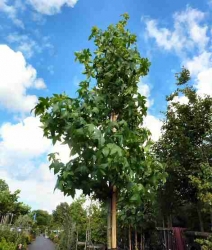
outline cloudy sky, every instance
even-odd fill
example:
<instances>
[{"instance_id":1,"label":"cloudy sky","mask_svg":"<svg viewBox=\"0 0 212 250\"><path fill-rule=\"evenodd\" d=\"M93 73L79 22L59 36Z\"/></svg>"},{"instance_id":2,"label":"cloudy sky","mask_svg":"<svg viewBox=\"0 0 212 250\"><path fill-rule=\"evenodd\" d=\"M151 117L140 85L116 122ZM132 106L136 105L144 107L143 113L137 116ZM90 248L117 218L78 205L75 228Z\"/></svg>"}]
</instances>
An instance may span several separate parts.
<instances>
[{"instance_id":1,"label":"cloudy sky","mask_svg":"<svg viewBox=\"0 0 212 250\"><path fill-rule=\"evenodd\" d=\"M48 168L47 154L54 151L60 152L61 159L65 162L69 160L69 150L64 146L57 145L53 147L50 142L44 138L38 119L31 115L30 111L34 106L39 96L48 96L54 93L67 92L71 97L75 96L79 81L83 79L81 73L82 67L74 62L74 52L87 47L93 49L93 45L87 39L90 34L91 27L96 25L104 29L110 24L118 21L121 14L126 12L130 13L129 29L138 35L138 46L142 56L149 58L152 64L149 76L141 80L138 90L147 97L149 109L145 124L152 132L153 139L157 140L160 130L162 116L160 112L166 109L165 96L169 94L175 89L174 80L174 75L184 65L190 69L193 81L200 95L206 93L212 95L212 28L211 24L212 16L212 0L173 1L167 0L50 0L0 0L0 177L6 180L12 190L21 189L21 195L20 200L30 205L34 209L40 208L50 211L55 208L57 204L65 200L71 203L71 198L64 198L62 194L57 191L53 193L55 178Z\"/></svg>"}]
</instances>

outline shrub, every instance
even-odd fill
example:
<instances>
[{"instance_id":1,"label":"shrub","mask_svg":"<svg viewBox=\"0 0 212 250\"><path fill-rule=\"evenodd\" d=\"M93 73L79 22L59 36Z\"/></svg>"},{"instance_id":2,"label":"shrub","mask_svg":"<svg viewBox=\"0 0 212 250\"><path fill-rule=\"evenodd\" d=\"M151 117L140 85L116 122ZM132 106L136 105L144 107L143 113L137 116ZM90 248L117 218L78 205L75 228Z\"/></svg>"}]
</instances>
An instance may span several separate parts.
<instances>
[{"instance_id":1,"label":"shrub","mask_svg":"<svg viewBox=\"0 0 212 250\"><path fill-rule=\"evenodd\" d=\"M206 239L200 239L194 240L201 245L201 249L204 250L211 250L212 248L212 236L210 236Z\"/></svg>"},{"instance_id":2,"label":"shrub","mask_svg":"<svg viewBox=\"0 0 212 250\"><path fill-rule=\"evenodd\" d=\"M26 249L28 244L30 244L31 243L33 238L32 237L30 234L21 232L14 231L10 231L10 229L8 228L1 228L0 231L0 242L4 242L1 244L13 244L17 247L20 242L23 246L23 249ZM8 249L4 246L6 248L2 248L2 249L6 250ZM1 250L1 248L0 249Z\"/></svg>"},{"instance_id":3,"label":"shrub","mask_svg":"<svg viewBox=\"0 0 212 250\"><path fill-rule=\"evenodd\" d=\"M2 238L0 242L0 250L16 250L16 245L12 242L7 242L5 238Z\"/></svg>"}]
</instances>

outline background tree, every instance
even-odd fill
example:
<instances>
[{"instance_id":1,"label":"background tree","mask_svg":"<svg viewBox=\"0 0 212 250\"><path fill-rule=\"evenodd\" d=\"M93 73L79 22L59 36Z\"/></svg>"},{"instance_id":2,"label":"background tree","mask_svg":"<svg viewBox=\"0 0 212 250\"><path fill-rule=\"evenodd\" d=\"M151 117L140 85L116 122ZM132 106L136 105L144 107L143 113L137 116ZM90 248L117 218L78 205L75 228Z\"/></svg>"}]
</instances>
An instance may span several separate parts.
<instances>
[{"instance_id":1,"label":"background tree","mask_svg":"<svg viewBox=\"0 0 212 250\"><path fill-rule=\"evenodd\" d=\"M168 175L168 178L165 186L162 190L161 197L162 210L167 212L169 216L175 212L180 207L190 203L196 206L200 222L200 228L202 232L204 230L201 212L202 205L199 192L201 189L199 185L203 187L203 183L197 183L200 178L202 182L211 180L211 149L212 115L212 98L206 95L202 97L198 95L196 89L187 83L190 79L190 75L189 71L183 68L182 72L176 75L178 89L173 94L167 97L168 105L165 120L162 128L163 130L162 136L156 146L156 150L160 159L166 163ZM203 166L207 166L205 171ZM172 220L170 218L170 227ZM180 102L180 100L184 100L184 102Z\"/></svg>"},{"instance_id":2,"label":"background tree","mask_svg":"<svg viewBox=\"0 0 212 250\"><path fill-rule=\"evenodd\" d=\"M35 224L42 232L43 234L47 228L51 226L52 222L52 215L50 215L47 211L41 210L36 210L32 211L33 216L35 213L36 215L36 219Z\"/></svg>"},{"instance_id":3,"label":"background tree","mask_svg":"<svg viewBox=\"0 0 212 250\"><path fill-rule=\"evenodd\" d=\"M0 216L5 216L6 214L13 213L18 204L18 197L19 199L20 190L18 190L13 193L11 193L8 186L4 180L0 180Z\"/></svg>"},{"instance_id":4,"label":"background tree","mask_svg":"<svg viewBox=\"0 0 212 250\"><path fill-rule=\"evenodd\" d=\"M107 221L106 219L107 211L103 203L99 203L92 203L91 204L88 210L89 210L87 222L88 226L88 230L89 228L91 232L91 239L93 243L99 243L106 244L106 235Z\"/></svg>"},{"instance_id":5,"label":"background tree","mask_svg":"<svg viewBox=\"0 0 212 250\"><path fill-rule=\"evenodd\" d=\"M82 196L77 199L73 201L70 205L70 213L72 220L75 224L76 229L78 233L78 237L79 241L85 241L86 237L86 231L88 228L88 224L87 213L85 208L85 204L84 204L86 200L85 197Z\"/></svg>"},{"instance_id":6,"label":"background tree","mask_svg":"<svg viewBox=\"0 0 212 250\"><path fill-rule=\"evenodd\" d=\"M163 168L154 158L149 161L144 151L144 145L148 138L149 132L141 126L147 110L145 97L138 92L138 84L141 77L147 75L150 64L148 59L141 57L136 45L136 36L128 31L126 27L129 16L124 14L122 20L115 25L111 25L104 31L94 26L90 38L94 40L96 47L93 56L88 48L76 53L76 60L84 64L86 79L79 84L78 94L77 98L71 98L64 94L54 94L53 97L41 98L35 108L35 115L40 116L44 131L44 135L55 143L61 140L70 147L70 152L73 158L65 165L52 153L49 158L52 162L51 167L58 176L57 187L66 194L74 196L77 189L81 189L85 195L95 194L98 199L106 201L108 198L110 211L112 206L113 213L109 212L109 225L111 219L112 231L107 235L112 236L112 249L116 247L116 194L124 187L135 190L139 193L135 196L139 199L140 195L148 191L152 184L150 180L154 175L154 180L163 179ZM94 79L96 84L92 89L90 83ZM111 248L110 243L107 248Z\"/></svg>"},{"instance_id":7,"label":"background tree","mask_svg":"<svg viewBox=\"0 0 212 250\"><path fill-rule=\"evenodd\" d=\"M69 204L65 202L64 203L60 203L53 212L52 214L53 218L54 225L56 225L56 227L61 227L63 223L64 219L64 211L68 211L69 209Z\"/></svg>"},{"instance_id":8,"label":"background tree","mask_svg":"<svg viewBox=\"0 0 212 250\"><path fill-rule=\"evenodd\" d=\"M69 205L67 203L63 203L58 207L57 207L59 211L57 212L61 213L60 212L64 215L61 217L55 217L60 219L59 220L61 223L62 221L62 232L60 235L59 243L58 244L57 248L58 250L71 249L75 249L76 245L77 234L76 225L72 218ZM54 216L53 217L54 219Z\"/></svg>"},{"instance_id":9,"label":"background tree","mask_svg":"<svg viewBox=\"0 0 212 250\"><path fill-rule=\"evenodd\" d=\"M15 224L15 226L25 229L27 229L33 225L33 221L31 217L29 216L31 215L27 215L27 214L25 215L20 215L17 220L16 220L14 224Z\"/></svg>"},{"instance_id":10,"label":"background tree","mask_svg":"<svg viewBox=\"0 0 212 250\"><path fill-rule=\"evenodd\" d=\"M0 189L3 193L3 191L8 191L9 190L9 186L8 185L4 180L0 179Z\"/></svg>"}]
</instances>

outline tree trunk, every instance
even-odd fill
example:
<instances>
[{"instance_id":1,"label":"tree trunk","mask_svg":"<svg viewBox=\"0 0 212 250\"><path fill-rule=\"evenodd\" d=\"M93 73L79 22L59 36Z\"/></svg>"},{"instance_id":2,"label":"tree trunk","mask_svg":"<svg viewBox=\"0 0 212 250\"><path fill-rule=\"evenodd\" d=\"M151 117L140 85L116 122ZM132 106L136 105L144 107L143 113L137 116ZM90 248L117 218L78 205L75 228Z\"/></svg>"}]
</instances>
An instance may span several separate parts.
<instances>
[{"instance_id":1,"label":"tree trunk","mask_svg":"<svg viewBox=\"0 0 212 250\"><path fill-rule=\"evenodd\" d=\"M135 226L135 250L138 250L138 246L137 237L137 228Z\"/></svg>"},{"instance_id":2,"label":"tree trunk","mask_svg":"<svg viewBox=\"0 0 212 250\"><path fill-rule=\"evenodd\" d=\"M168 233L168 249L171 249L172 243L172 239L170 238L172 238L169 230ZM171 230L172 226L172 216L171 213L168 217L168 228L170 228Z\"/></svg>"},{"instance_id":3,"label":"tree trunk","mask_svg":"<svg viewBox=\"0 0 212 250\"><path fill-rule=\"evenodd\" d=\"M113 185L112 188L112 200L111 205L112 209L111 224L111 235L112 233L111 239L112 243L111 244L112 249L117 249L117 227L116 222L117 224L116 217L116 213L117 207L116 209L117 201L117 190L115 185ZM116 121L117 119L117 115L113 112L111 115L111 121ZM115 133L116 132L116 128L114 128L111 130Z\"/></svg>"},{"instance_id":4,"label":"tree trunk","mask_svg":"<svg viewBox=\"0 0 212 250\"><path fill-rule=\"evenodd\" d=\"M212 207L210 210L210 224L211 222L210 228L212 232Z\"/></svg>"},{"instance_id":5,"label":"tree trunk","mask_svg":"<svg viewBox=\"0 0 212 250\"><path fill-rule=\"evenodd\" d=\"M172 214L168 215L167 221L168 223L168 228L172 228L172 215L170 215Z\"/></svg>"},{"instance_id":6,"label":"tree trunk","mask_svg":"<svg viewBox=\"0 0 212 250\"><path fill-rule=\"evenodd\" d=\"M203 232L204 232L204 227L202 217L201 211L199 205L197 205L197 211L200 225L200 231Z\"/></svg>"},{"instance_id":7,"label":"tree trunk","mask_svg":"<svg viewBox=\"0 0 212 250\"><path fill-rule=\"evenodd\" d=\"M131 241L131 226L129 226L129 233L128 231L129 235L128 233L129 241L129 250L132 250L131 244L132 246Z\"/></svg>"},{"instance_id":8,"label":"tree trunk","mask_svg":"<svg viewBox=\"0 0 212 250\"><path fill-rule=\"evenodd\" d=\"M116 230L117 232L116 219L116 214L117 210L116 212L117 195L117 191L115 186L113 186L112 189L112 216L111 220L112 224L112 249L116 249L117 247L117 234Z\"/></svg>"},{"instance_id":9,"label":"tree trunk","mask_svg":"<svg viewBox=\"0 0 212 250\"><path fill-rule=\"evenodd\" d=\"M163 216L163 231L164 241L165 247L167 247L167 243L165 229L164 231L165 225L165 219Z\"/></svg>"},{"instance_id":10,"label":"tree trunk","mask_svg":"<svg viewBox=\"0 0 212 250\"><path fill-rule=\"evenodd\" d=\"M108 213L107 214L107 249L111 250L109 249L111 249L111 241L112 243L111 238L112 234L111 233L111 195L108 199L107 205L107 209Z\"/></svg>"},{"instance_id":11,"label":"tree trunk","mask_svg":"<svg viewBox=\"0 0 212 250\"><path fill-rule=\"evenodd\" d=\"M140 238L140 250L143 250L142 243L143 245L143 240L142 236L143 238L142 233L141 231Z\"/></svg>"},{"instance_id":12,"label":"tree trunk","mask_svg":"<svg viewBox=\"0 0 212 250\"><path fill-rule=\"evenodd\" d=\"M145 248L145 239L143 231L141 233L141 250L144 250Z\"/></svg>"}]
</instances>

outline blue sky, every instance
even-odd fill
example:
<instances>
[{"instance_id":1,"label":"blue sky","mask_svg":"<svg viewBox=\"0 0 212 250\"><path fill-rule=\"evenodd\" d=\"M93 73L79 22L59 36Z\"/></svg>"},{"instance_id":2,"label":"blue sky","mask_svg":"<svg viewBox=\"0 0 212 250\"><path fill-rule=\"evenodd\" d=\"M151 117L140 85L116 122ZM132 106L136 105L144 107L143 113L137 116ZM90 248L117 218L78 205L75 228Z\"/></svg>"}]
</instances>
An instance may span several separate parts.
<instances>
[{"instance_id":1,"label":"blue sky","mask_svg":"<svg viewBox=\"0 0 212 250\"><path fill-rule=\"evenodd\" d=\"M54 93L66 92L71 96L75 96L78 82L83 79L81 66L75 62L74 52L86 48L94 49L92 42L87 40L93 25L105 29L109 24L118 22L122 13L128 12L130 16L128 28L138 36L138 46L142 56L149 58L152 64L149 75L139 83L139 91L147 97L149 109L148 115L145 119L145 125L152 131L153 139L157 140L160 134L161 120L162 116L160 111L164 111L166 107L165 96L169 94L175 89L174 80L174 75L184 65L190 69L193 81L200 95L207 93L212 95L212 62L211 39L212 35L211 18L212 1L208 0L201 1L195 0L186 1L154 0L119 0L113 1L96 0L0 0L0 174L9 184L12 190L20 188L22 192L20 199L35 208L41 208L50 211L60 202L65 200L60 192L53 193L55 178L48 168L47 153L58 150L64 162L69 160L68 149L59 145L53 147L49 141L43 138L38 119L32 116L30 112L39 96L48 96ZM179 101L184 102L183 96ZM64 198L70 202L71 198Z\"/></svg>"}]
</instances>

